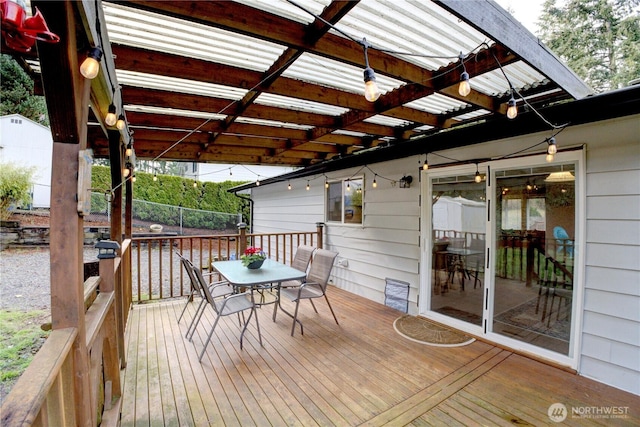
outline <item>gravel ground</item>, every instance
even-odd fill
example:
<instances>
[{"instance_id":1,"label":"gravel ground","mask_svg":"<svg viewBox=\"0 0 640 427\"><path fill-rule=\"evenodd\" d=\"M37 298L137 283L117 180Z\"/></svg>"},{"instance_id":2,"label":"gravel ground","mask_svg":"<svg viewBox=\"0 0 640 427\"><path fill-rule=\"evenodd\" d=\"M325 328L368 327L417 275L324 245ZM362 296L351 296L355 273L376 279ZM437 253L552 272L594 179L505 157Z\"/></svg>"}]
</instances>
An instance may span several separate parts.
<instances>
[{"instance_id":1,"label":"gravel ground","mask_svg":"<svg viewBox=\"0 0 640 427\"><path fill-rule=\"evenodd\" d=\"M50 308L50 253L48 248L37 248L8 249L0 252L0 309L6 309L27 311L32 310L44 310L49 312ZM96 260L97 250L93 248L86 248L84 252L84 261L90 261Z\"/></svg>"}]
</instances>

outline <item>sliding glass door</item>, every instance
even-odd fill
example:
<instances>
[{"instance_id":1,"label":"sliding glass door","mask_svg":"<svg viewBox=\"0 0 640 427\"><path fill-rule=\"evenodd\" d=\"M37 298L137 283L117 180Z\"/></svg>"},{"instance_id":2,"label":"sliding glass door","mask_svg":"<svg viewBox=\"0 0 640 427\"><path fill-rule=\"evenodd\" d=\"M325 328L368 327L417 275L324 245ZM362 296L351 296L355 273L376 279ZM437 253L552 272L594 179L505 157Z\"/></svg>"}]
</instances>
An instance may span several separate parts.
<instances>
[{"instance_id":1,"label":"sliding glass door","mask_svg":"<svg viewBox=\"0 0 640 427\"><path fill-rule=\"evenodd\" d=\"M486 197L484 175L479 173L478 180L473 170L459 172L453 175L434 177L432 181L431 213L432 225L431 311L478 326L482 324L483 310L483 294L484 280L486 220Z\"/></svg>"},{"instance_id":2,"label":"sliding glass door","mask_svg":"<svg viewBox=\"0 0 640 427\"><path fill-rule=\"evenodd\" d=\"M574 293L575 237L576 233L575 210L575 168L573 164L559 165L497 171L494 193L496 226L495 231L495 256L492 329L495 333L565 355L569 355Z\"/></svg>"},{"instance_id":3,"label":"sliding glass door","mask_svg":"<svg viewBox=\"0 0 640 427\"><path fill-rule=\"evenodd\" d=\"M463 166L429 171L423 181L429 184L424 194L430 205L422 207L431 239L424 242L423 262L430 267L424 271L424 287L428 287L429 297L423 308L435 319L508 346L528 350L565 363L573 357L572 335L575 325L577 295L574 286L578 247L576 243L578 211L576 177L579 153L564 155L564 160L546 164L529 163L527 158L489 162L489 167L479 169L480 180L476 180L476 167ZM489 180L484 177L487 170L493 170Z\"/></svg>"}]
</instances>

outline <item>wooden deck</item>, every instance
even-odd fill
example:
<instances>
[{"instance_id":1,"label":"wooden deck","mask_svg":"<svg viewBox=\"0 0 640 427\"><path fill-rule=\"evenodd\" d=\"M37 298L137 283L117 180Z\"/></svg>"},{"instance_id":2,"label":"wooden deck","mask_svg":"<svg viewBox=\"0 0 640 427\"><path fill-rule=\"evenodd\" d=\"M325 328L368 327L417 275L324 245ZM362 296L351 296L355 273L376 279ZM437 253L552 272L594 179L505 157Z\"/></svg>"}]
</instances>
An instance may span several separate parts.
<instances>
[{"instance_id":1,"label":"wooden deck","mask_svg":"<svg viewBox=\"0 0 640 427\"><path fill-rule=\"evenodd\" d=\"M249 326L242 351L239 347L237 318L229 316L218 326L201 364L197 358L212 322L212 310L207 308L207 317L200 325L191 343L183 338L195 307L193 303L180 324L176 321L185 300L136 305L131 312L127 333L127 368L124 372L124 392L121 422L123 426L192 426L215 425L263 426L450 425L552 425L547 412L552 403L562 403L569 409L565 425L638 425L640 421L640 398L596 382L478 341L464 347L444 348L423 345L404 339L393 330L392 322L402 313L332 287L328 292L341 325L335 324L324 301L315 302L320 314L315 314L308 303L302 304L300 318L305 327L305 335L290 336L291 319L280 313L276 323L271 322L271 306L258 310L264 346L259 345L254 323ZM578 418L572 415L572 408L594 408L605 410L612 407L627 411L625 418Z\"/></svg>"}]
</instances>

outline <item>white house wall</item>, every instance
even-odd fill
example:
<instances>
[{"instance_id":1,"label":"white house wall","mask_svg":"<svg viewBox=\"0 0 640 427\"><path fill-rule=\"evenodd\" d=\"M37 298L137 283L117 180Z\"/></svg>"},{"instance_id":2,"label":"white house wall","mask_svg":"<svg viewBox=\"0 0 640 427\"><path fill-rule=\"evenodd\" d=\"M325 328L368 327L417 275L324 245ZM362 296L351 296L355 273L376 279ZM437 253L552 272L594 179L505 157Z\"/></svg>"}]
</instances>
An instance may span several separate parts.
<instances>
[{"instance_id":1,"label":"white house wall","mask_svg":"<svg viewBox=\"0 0 640 427\"><path fill-rule=\"evenodd\" d=\"M640 394L640 128L638 115L565 129L557 138L559 149L584 146L586 150L586 212L581 212L585 230L585 268L582 272L583 300L577 302L582 309L577 321L581 323L578 369L580 374L633 393ZM339 260L347 260L334 268L333 282L336 286L379 302L384 302L384 285L386 276L411 283L409 312L416 313L419 288L420 230L419 181L418 160L424 161L424 155L367 166L377 174L378 189L371 188L373 173L365 169L364 226L346 226L327 224L325 232L325 246L340 253ZM305 191L306 179L292 181L294 189L288 192L285 183L260 187L253 190L255 205L254 232L313 230L317 221L324 221L324 176L311 181L311 191ZM442 152L447 157L462 161L489 157L498 158L532 146L550 136L550 131L533 135L503 140ZM410 189L393 188L383 177L397 178L410 173L414 179ZM328 174L328 178L350 178L359 168ZM431 153L428 160L431 166L450 161ZM538 146L533 150L540 153L544 146Z\"/></svg>"},{"instance_id":2,"label":"white house wall","mask_svg":"<svg viewBox=\"0 0 640 427\"><path fill-rule=\"evenodd\" d=\"M33 201L32 206L38 208L50 208L52 150L53 142L50 129L17 114L0 117L0 131L1 135L0 142L0 160L4 163L12 163L19 166L35 168L33 190Z\"/></svg>"}]
</instances>

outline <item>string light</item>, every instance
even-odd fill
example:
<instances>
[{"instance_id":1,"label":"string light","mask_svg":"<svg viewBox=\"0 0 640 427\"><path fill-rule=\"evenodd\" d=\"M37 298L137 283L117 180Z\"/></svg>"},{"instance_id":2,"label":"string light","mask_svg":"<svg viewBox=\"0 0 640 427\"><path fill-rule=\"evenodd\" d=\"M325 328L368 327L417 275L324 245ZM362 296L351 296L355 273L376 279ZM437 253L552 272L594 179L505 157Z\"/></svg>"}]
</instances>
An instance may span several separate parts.
<instances>
[{"instance_id":1,"label":"string light","mask_svg":"<svg viewBox=\"0 0 640 427\"><path fill-rule=\"evenodd\" d=\"M507 104L508 105L507 112L506 114L509 119L513 119L517 117L518 111L516 101L513 95L513 90L511 96Z\"/></svg>"},{"instance_id":2,"label":"string light","mask_svg":"<svg viewBox=\"0 0 640 427\"><path fill-rule=\"evenodd\" d=\"M460 81L458 89L459 94L464 97L468 96L471 90L470 85L469 79L469 75L466 70L464 63L464 56L461 51L459 57L462 67L463 67L463 71L460 76Z\"/></svg>"},{"instance_id":3,"label":"string light","mask_svg":"<svg viewBox=\"0 0 640 427\"><path fill-rule=\"evenodd\" d=\"M131 157L133 153L133 149L132 144L130 141L127 145L125 152L125 156L127 157Z\"/></svg>"},{"instance_id":4,"label":"string light","mask_svg":"<svg viewBox=\"0 0 640 427\"><path fill-rule=\"evenodd\" d=\"M157 173L154 173L153 180L154 182L158 181Z\"/></svg>"},{"instance_id":5,"label":"string light","mask_svg":"<svg viewBox=\"0 0 640 427\"><path fill-rule=\"evenodd\" d=\"M362 43L364 49L365 65L364 73L365 91L365 99L370 102L374 102L378 99L380 95L380 91L377 85L376 80L375 73L369 65L369 63L367 51L370 45L366 40L366 38L363 38Z\"/></svg>"},{"instance_id":6,"label":"string light","mask_svg":"<svg viewBox=\"0 0 640 427\"><path fill-rule=\"evenodd\" d=\"M309 191L310 189L310 184L308 179L307 181L306 190Z\"/></svg>"},{"instance_id":7,"label":"string light","mask_svg":"<svg viewBox=\"0 0 640 427\"><path fill-rule=\"evenodd\" d=\"M116 128L119 130L123 130L125 127L125 119L123 114L120 114L116 122Z\"/></svg>"},{"instance_id":8,"label":"string light","mask_svg":"<svg viewBox=\"0 0 640 427\"><path fill-rule=\"evenodd\" d=\"M98 75L100 68L99 64L101 60L102 54L102 50L98 47L93 47L88 53L87 58L83 62L80 67L80 71L83 76L88 79L94 79Z\"/></svg>"},{"instance_id":9,"label":"string light","mask_svg":"<svg viewBox=\"0 0 640 427\"><path fill-rule=\"evenodd\" d=\"M480 173L479 172L478 165L476 162L476 171L474 180L476 183L480 183L482 181L482 177Z\"/></svg>"},{"instance_id":10,"label":"string light","mask_svg":"<svg viewBox=\"0 0 640 427\"><path fill-rule=\"evenodd\" d=\"M325 189L328 189L329 188L329 184L328 180L325 180Z\"/></svg>"},{"instance_id":11,"label":"string light","mask_svg":"<svg viewBox=\"0 0 640 427\"><path fill-rule=\"evenodd\" d=\"M136 174L134 174L131 179L132 182L136 182Z\"/></svg>"},{"instance_id":12,"label":"string light","mask_svg":"<svg viewBox=\"0 0 640 427\"><path fill-rule=\"evenodd\" d=\"M429 166L428 161L428 154L426 154L425 157L425 161L422 168L424 169L422 170L428 170Z\"/></svg>"},{"instance_id":13,"label":"string light","mask_svg":"<svg viewBox=\"0 0 640 427\"><path fill-rule=\"evenodd\" d=\"M374 177L372 184L372 185L373 188L377 188L377 183L376 179L377 177L377 173Z\"/></svg>"},{"instance_id":14,"label":"string light","mask_svg":"<svg viewBox=\"0 0 640 427\"><path fill-rule=\"evenodd\" d=\"M193 182L193 187L196 188L198 187L198 182L196 181Z\"/></svg>"},{"instance_id":15,"label":"string light","mask_svg":"<svg viewBox=\"0 0 640 427\"><path fill-rule=\"evenodd\" d=\"M112 104L114 103L110 104L108 108L108 112L105 118L105 123L109 126L114 126L116 123L117 119L116 112L116 108L114 104Z\"/></svg>"},{"instance_id":16,"label":"string light","mask_svg":"<svg viewBox=\"0 0 640 427\"><path fill-rule=\"evenodd\" d=\"M347 181L347 185L346 190L348 193L351 189L350 185L350 181Z\"/></svg>"},{"instance_id":17,"label":"string light","mask_svg":"<svg viewBox=\"0 0 640 427\"><path fill-rule=\"evenodd\" d=\"M131 167L130 163L127 163L125 166L124 170L123 168L123 177L126 178L130 175L131 171L130 167Z\"/></svg>"},{"instance_id":18,"label":"string light","mask_svg":"<svg viewBox=\"0 0 640 427\"><path fill-rule=\"evenodd\" d=\"M260 186L260 181L259 180L260 179L256 180L256 186Z\"/></svg>"},{"instance_id":19,"label":"string light","mask_svg":"<svg viewBox=\"0 0 640 427\"><path fill-rule=\"evenodd\" d=\"M553 155L557 153L557 146L556 141L554 137L550 137L552 138L549 138L548 143L547 154Z\"/></svg>"},{"instance_id":20,"label":"string light","mask_svg":"<svg viewBox=\"0 0 640 427\"><path fill-rule=\"evenodd\" d=\"M287 189L289 190L293 189L292 188L290 181L288 183Z\"/></svg>"}]
</instances>

